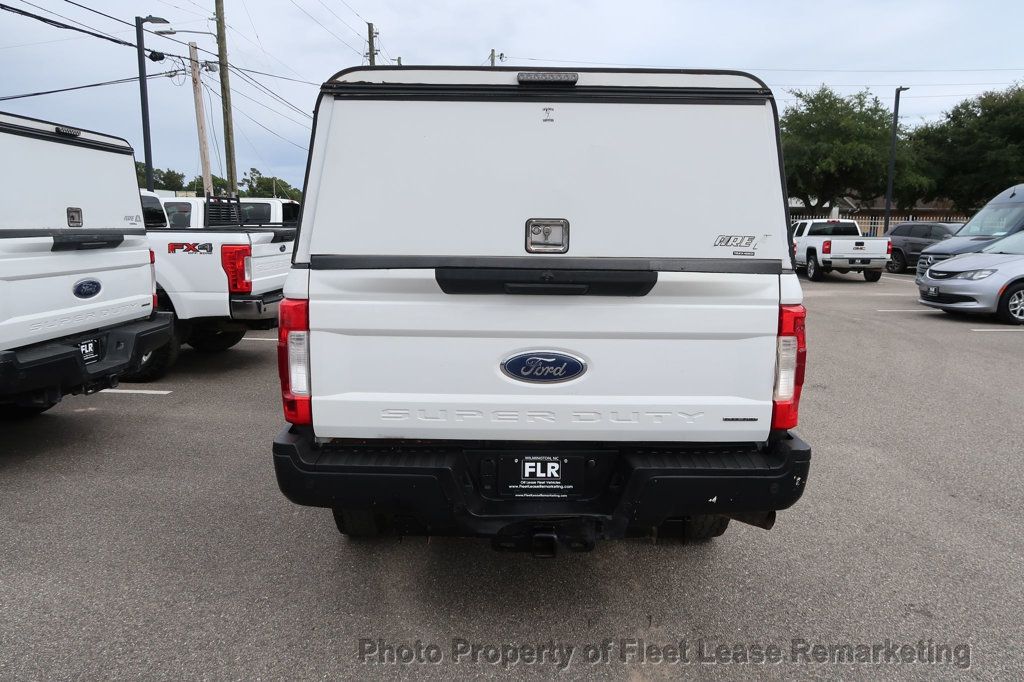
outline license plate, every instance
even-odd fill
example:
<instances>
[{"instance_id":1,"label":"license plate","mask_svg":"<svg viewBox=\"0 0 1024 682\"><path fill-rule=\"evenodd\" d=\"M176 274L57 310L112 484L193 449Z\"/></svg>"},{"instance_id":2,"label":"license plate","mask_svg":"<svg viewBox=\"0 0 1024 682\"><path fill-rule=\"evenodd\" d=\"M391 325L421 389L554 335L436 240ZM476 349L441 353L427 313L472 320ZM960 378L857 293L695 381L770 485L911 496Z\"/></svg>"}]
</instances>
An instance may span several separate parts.
<instances>
[{"instance_id":1,"label":"license plate","mask_svg":"<svg viewBox=\"0 0 1024 682\"><path fill-rule=\"evenodd\" d=\"M501 456L499 473L502 494L518 498L562 498L581 495L583 491L583 457L553 455L528 455Z\"/></svg>"},{"instance_id":2,"label":"license plate","mask_svg":"<svg viewBox=\"0 0 1024 682\"><path fill-rule=\"evenodd\" d=\"M100 359L100 341L97 339L90 339L88 340L80 341L78 345L83 358L86 363L94 362Z\"/></svg>"},{"instance_id":3,"label":"license plate","mask_svg":"<svg viewBox=\"0 0 1024 682\"><path fill-rule=\"evenodd\" d=\"M929 286L926 292L926 296L933 297L937 297L939 294L939 286Z\"/></svg>"}]
</instances>

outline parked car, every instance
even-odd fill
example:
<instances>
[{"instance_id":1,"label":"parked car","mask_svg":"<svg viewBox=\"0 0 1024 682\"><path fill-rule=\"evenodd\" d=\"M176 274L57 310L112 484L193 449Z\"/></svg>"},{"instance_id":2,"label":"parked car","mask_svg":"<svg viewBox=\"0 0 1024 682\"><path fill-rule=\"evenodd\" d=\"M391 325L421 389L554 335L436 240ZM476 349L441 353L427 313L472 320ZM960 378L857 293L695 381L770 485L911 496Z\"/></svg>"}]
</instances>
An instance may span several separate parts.
<instances>
[{"instance_id":1,"label":"parked car","mask_svg":"<svg viewBox=\"0 0 1024 682\"><path fill-rule=\"evenodd\" d=\"M921 278L919 301L924 305L955 313L994 313L1004 322L1011 324L1024 324L1024 231L1019 231L984 248L981 252L957 255L930 267Z\"/></svg>"},{"instance_id":2,"label":"parked car","mask_svg":"<svg viewBox=\"0 0 1024 682\"><path fill-rule=\"evenodd\" d=\"M995 197L976 214L951 238L927 248L922 252L916 268L916 283L921 286L924 272L935 264L959 254L978 252L996 241L1020 231L1024 230L1024 183L1008 188Z\"/></svg>"},{"instance_id":3,"label":"parked car","mask_svg":"<svg viewBox=\"0 0 1024 682\"><path fill-rule=\"evenodd\" d=\"M803 494L811 448L794 434L806 358L801 286L790 266L778 121L771 93L758 78L737 72L590 70L359 67L341 72L321 87L296 254L280 309L279 352L286 427L272 445L277 478L284 495L299 504L332 508L339 531L353 538L389 533L491 537L495 549L550 555L558 546L587 551L600 539L642 532L700 541L722 534L731 519L766 528ZM381 183L399 167L401 181Z\"/></svg>"},{"instance_id":4,"label":"parked car","mask_svg":"<svg viewBox=\"0 0 1024 682\"><path fill-rule=\"evenodd\" d=\"M244 225L277 225L294 227L297 223L299 206L298 202L289 199L271 198L255 198L245 197L240 199L241 209L241 216L226 215L215 202L212 213L208 215L208 203L205 197L165 197L161 199L171 227L176 228L198 228L222 225L235 225L240 222Z\"/></svg>"},{"instance_id":5,"label":"parked car","mask_svg":"<svg viewBox=\"0 0 1024 682\"><path fill-rule=\"evenodd\" d=\"M155 312L154 264L144 228L137 189L133 149L122 138L10 114L0 114L0 277L0 416L22 418L45 412L68 394L88 394L117 385L121 376L140 367L143 357L171 337L171 315Z\"/></svg>"},{"instance_id":6,"label":"parked car","mask_svg":"<svg viewBox=\"0 0 1024 682\"><path fill-rule=\"evenodd\" d=\"M157 194L141 190L147 232L155 257L158 308L174 315L176 332L168 341L146 357L140 368L126 376L127 380L150 381L160 377L176 362L181 345L186 343L201 352L220 352L237 345L249 329L269 329L276 326L278 302L283 298L282 288L290 264L295 234L295 227L263 227L242 224L242 211L237 199L212 198L198 211L211 226L178 228L171 227Z\"/></svg>"},{"instance_id":7,"label":"parked car","mask_svg":"<svg viewBox=\"0 0 1024 682\"><path fill-rule=\"evenodd\" d=\"M962 227L965 223L919 222L901 223L891 228L887 235L892 243L891 258L886 268L891 273L904 273L909 266L915 266L922 251L926 248L938 242L950 238Z\"/></svg>"},{"instance_id":8,"label":"parked car","mask_svg":"<svg viewBox=\"0 0 1024 682\"><path fill-rule=\"evenodd\" d=\"M882 272L888 261L891 248L889 237L866 237L862 235L858 222L851 220L821 219L796 222L793 237L793 253L796 267L805 267L808 279L815 281L822 279L825 273L835 271L844 274L851 272L862 272L866 281L875 282L880 280Z\"/></svg>"}]
</instances>

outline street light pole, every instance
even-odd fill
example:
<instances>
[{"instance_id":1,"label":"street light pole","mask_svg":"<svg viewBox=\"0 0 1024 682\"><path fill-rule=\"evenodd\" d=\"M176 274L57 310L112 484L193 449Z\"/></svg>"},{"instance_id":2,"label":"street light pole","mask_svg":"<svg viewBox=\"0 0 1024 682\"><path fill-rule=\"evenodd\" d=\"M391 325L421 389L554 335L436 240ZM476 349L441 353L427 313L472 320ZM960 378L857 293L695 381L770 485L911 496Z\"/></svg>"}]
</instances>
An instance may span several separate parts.
<instances>
[{"instance_id":1,"label":"street light pole","mask_svg":"<svg viewBox=\"0 0 1024 682\"><path fill-rule=\"evenodd\" d=\"M154 183L149 114L145 48L144 43L144 23L169 23L164 19L151 16L144 17L135 16L136 40L142 117L143 139L146 173L146 186L149 191L153 191Z\"/></svg>"},{"instance_id":2,"label":"street light pole","mask_svg":"<svg viewBox=\"0 0 1024 682\"><path fill-rule=\"evenodd\" d=\"M884 235L888 233L889 228L893 195L895 168L897 136L898 132L899 110L900 95L902 91L909 90L909 87L900 86L896 88L890 146L887 180L887 187L885 199L885 209L883 231Z\"/></svg>"}]
</instances>

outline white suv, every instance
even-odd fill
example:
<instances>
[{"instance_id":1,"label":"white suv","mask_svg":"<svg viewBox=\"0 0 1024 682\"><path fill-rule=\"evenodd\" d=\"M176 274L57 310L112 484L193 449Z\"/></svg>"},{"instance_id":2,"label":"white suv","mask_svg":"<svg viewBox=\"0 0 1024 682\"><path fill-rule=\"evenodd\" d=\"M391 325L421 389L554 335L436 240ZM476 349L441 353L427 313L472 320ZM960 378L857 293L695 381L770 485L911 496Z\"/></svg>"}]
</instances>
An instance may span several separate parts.
<instances>
[{"instance_id":1,"label":"white suv","mask_svg":"<svg viewBox=\"0 0 1024 682\"><path fill-rule=\"evenodd\" d=\"M295 503L332 508L340 531L352 537L398 532L492 537L495 548L552 554L557 546L589 550L597 540L639 533L698 540L721 534L730 518L766 527L801 495L809 472L810 448L793 434L804 373L804 307L787 244L787 215L775 102L764 83L738 72L654 71L363 67L340 72L321 88L294 263L280 310L280 363L286 427L273 446L280 489Z\"/></svg>"}]
</instances>

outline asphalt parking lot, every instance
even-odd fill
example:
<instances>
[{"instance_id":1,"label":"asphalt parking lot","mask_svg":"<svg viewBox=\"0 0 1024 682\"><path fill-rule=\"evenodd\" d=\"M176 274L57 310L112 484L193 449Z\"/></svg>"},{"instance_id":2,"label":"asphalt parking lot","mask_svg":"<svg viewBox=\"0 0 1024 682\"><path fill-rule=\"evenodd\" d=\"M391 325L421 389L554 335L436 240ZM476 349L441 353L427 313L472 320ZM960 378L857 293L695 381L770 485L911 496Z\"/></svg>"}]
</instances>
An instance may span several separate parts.
<instances>
[{"instance_id":1,"label":"asphalt parking lot","mask_svg":"<svg viewBox=\"0 0 1024 682\"><path fill-rule=\"evenodd\" d=\"M689 673L725 678L857 676L1024 678L1021 580L1024 570L1023 490L1020 477L1024 330L985 319L957 318L918 306L912 278L888 275L874 285L857 276L831 276L821 283L805 282L810 351L799 432L815 449L805 497L768 532L735 523L722 538L702 546L661 546L642 539L600 544L593 554L562 554L554 560L493 553L486 542L438 538L353 544L336 533L329 511L292 506L276 489L269 444L281 425L273 332L258 332L219 357L184 351L176 371L159 383L121 387L152 392L72 397L34 422L0 427L0 678L317 678L498 675L506 671L557 675L557 663L487 662L487 652L453 661L453 639L477 645L574 645L567 673L615 678L666 677ZM884 662L875 666L788 661L796 640L825 644L969 644L969 671L953 665ZM358 658L360 640L441 647L443 662L384 665ZM782 648L787 661L776 664L699 662L698 651L773 644ZM623 639L664 647L686 640L690 663L619 661ZM609 662L587 663L585 647L609 639L616 644Z\"/></svg>"}]
</instances>

